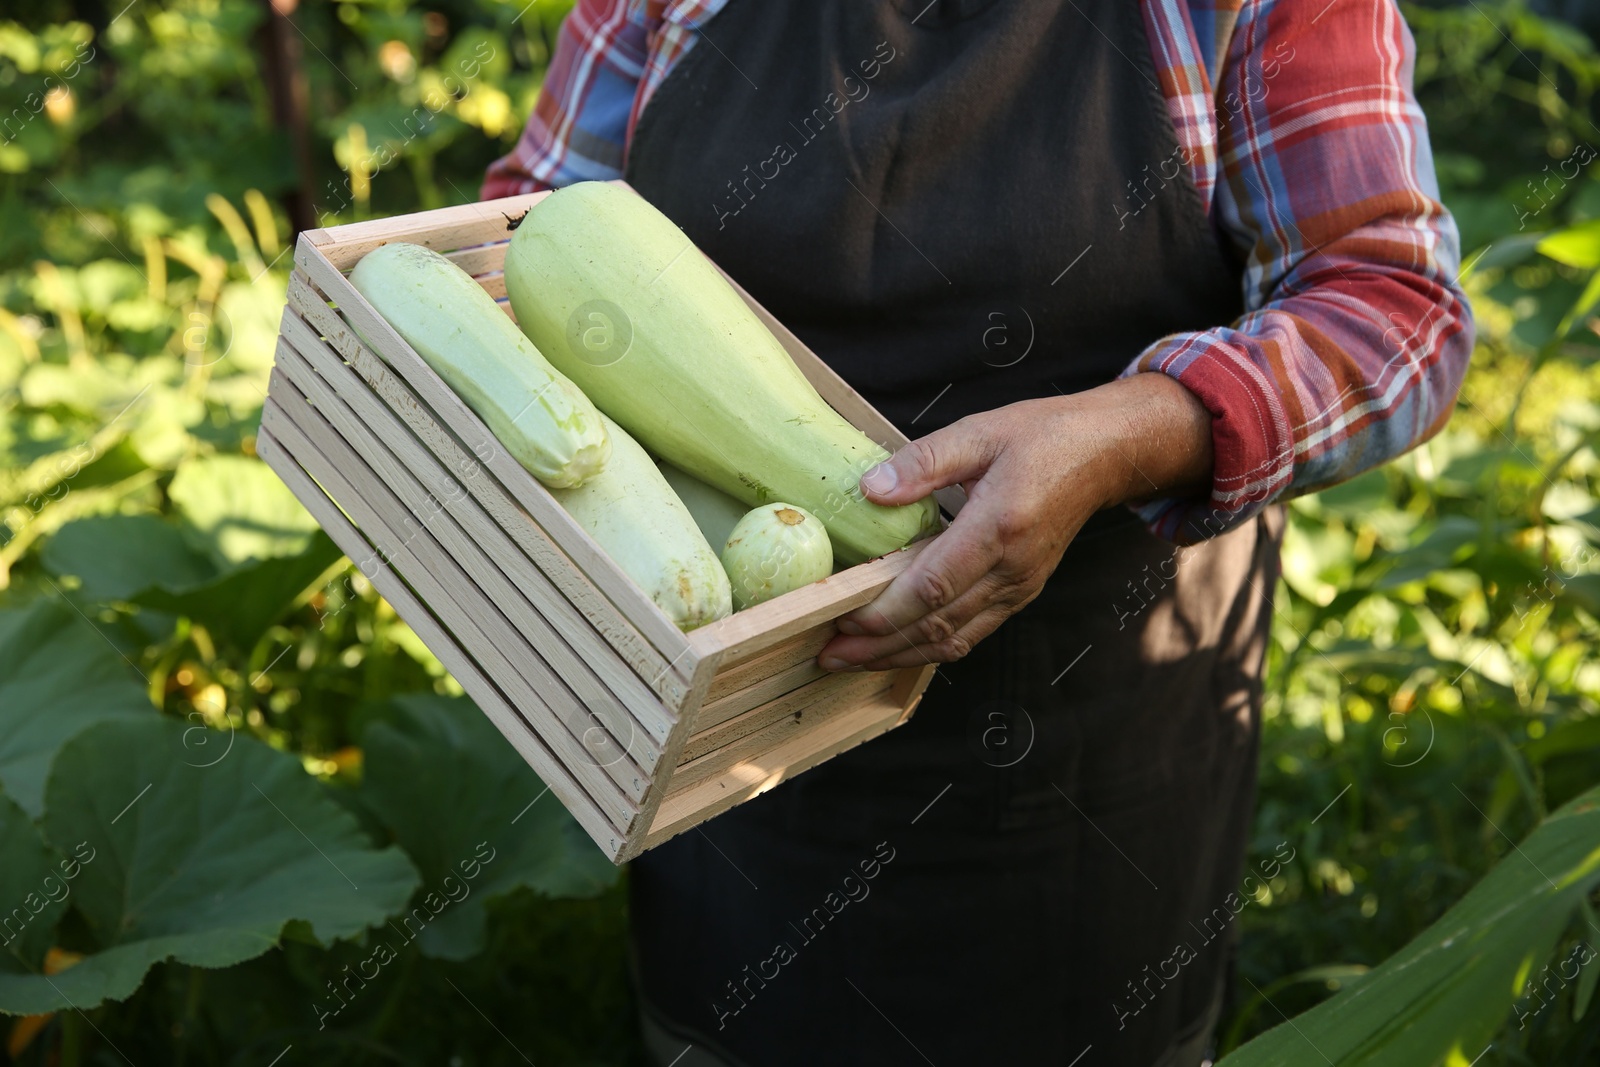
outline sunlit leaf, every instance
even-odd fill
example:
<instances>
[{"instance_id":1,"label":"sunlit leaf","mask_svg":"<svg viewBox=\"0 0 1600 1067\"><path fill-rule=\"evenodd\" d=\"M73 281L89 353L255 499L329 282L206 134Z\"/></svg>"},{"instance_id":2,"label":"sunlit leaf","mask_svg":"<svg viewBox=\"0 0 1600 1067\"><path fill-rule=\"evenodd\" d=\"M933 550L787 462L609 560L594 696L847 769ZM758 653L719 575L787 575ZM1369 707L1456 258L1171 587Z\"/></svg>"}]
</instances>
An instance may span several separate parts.
<instances>
[{"instance_id":1,"label":"sunlit leaf","mask_svg":"<svg viewBox=\"0 0 1600 1067\"><path fill-rule=\"evenodd\" d=\"M239 456L218 456L184 463L173 480L168 492L178 511L221 565L298 554L305 550L319 527L277 476L263 462Z\"/></svg>"},{"instance_id":2,"label":"sunlit leaf","mask_svg":"<svg viewBox=\"0 0 1600 1067\"><path fill-rule=\"evenodd\" d=\"M1331 999L1264 1034L1222 1060L1217 1067L1295 1067L1324 1061L1344 1067L1431 1067L1463 1053L1468 1063L1488 1046L1520 992L1518 978L1537 971L1568 924L1574 908L1600 881L1600 788L1595 788L1550 815L1444 916L1365 977L1357 979Z\"/></svg>"},{"instance_id":3,"label":"sunlit leaf","mask_svg":"<svg viewBox=\"0 0 1600 1067\"><path fill-rule=\"evenodd\" d=\"M1540 240L1537 245L1538 251L1548 257L1569 266L1586 269L1600 268L1600 220L1592 220L1581 224L1551 233Z\"/></svg>"},{"instance_id":4,"label":"sunlit leaf","mask_svg":"<svg viewBox=\"0 0 1600 1067\"><path fill-rule=\"evenodd\" d=\"M45 566L57 575L71 575L81 580L81 597L93 601L121 600L196 619L217 637L247 649L267 628L282 617L341 558L338 548L318 530L305 537L300 552L221 565L175 525L153 515L92 517L67 524L53 536L42 556ZM280 538L261 543L284 548L294 542Z\"/></svg>"}]
</instances>

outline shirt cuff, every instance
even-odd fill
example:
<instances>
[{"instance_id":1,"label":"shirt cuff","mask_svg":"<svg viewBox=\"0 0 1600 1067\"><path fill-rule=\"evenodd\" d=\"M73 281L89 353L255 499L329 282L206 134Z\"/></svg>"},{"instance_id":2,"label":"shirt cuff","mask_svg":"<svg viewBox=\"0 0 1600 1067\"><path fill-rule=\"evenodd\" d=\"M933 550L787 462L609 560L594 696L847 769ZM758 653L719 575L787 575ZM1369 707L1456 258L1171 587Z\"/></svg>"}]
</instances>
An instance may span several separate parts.
<instances>
[{"instance_id":1,"label":"shirt cuff","mask_svg":"<svg viewBox=\"0 0 1600 1067\"><path fill-rule=\"evenodd\" d=\"M1246 522L1288 489L1294 479L1294 440L1277 386L1243 350L1233 329L1170 335L1148 348L1121 373L1120 378L1143 372L1165 373L1189 389L1211 413L1214 463L1210 495L1158 498L1132 507L1155 535L1181 545L1201 542Z\"/></svg>"}]
</instances>

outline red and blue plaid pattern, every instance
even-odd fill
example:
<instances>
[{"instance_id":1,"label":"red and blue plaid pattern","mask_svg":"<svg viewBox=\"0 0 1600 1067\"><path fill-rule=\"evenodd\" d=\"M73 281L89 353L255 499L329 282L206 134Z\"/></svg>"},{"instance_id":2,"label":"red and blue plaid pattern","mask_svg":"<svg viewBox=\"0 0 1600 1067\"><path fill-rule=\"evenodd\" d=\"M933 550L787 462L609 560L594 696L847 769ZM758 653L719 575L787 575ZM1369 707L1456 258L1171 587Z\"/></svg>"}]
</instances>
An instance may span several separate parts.
<instances>
[{"instance_id":1,"label":"red and blue plaid pattern","mask_svg":"<svg viewBox=\"0 0 1600 1067\"><path fill-rule=\"evenodd\" d=\"M1157 340L1126 371L1166 372L1195 392L1213 415L1214 470L1211 496L1151 501L1139 510L1154 531L1181 544L1204 539L1242 522L1274 500L1323 488L1383 463L1433 435L1448 418L1474 342L1470 309L1456 281L1460 258L1456 226L1439 201L1424 117L1411 92L1414 41L1392 0L1140 0L1161 87L1178 137L1179 153L1216 225L1244 260L1245 315L1231 324ZM486 198L620 175L632 129L651 94L726 0L581 0L567 19L543 90L516 149L491 167L481 194Z\"/></svg>"}]
</instances>

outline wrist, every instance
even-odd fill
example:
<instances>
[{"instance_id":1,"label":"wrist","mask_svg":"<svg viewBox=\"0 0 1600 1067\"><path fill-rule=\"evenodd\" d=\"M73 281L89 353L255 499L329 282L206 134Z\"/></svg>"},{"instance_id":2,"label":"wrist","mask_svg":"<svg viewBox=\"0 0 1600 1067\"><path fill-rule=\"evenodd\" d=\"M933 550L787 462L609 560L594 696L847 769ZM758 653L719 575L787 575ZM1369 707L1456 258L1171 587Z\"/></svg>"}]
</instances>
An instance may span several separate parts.
<instances>
[{"instance_id":1,"label":"wrist","mask_svg":"<svg viewBox=\"0 0 1600 1067\"><path fill-rule=\"evenodd\" d=\"M1142 372L1089 391L1103 396L1102 462L1104 506L1108 507L1163 497L1179 497L1210 493L1213 468L1211 414L1191 391L1167 374Z\"/></svg>"}]
</instances>

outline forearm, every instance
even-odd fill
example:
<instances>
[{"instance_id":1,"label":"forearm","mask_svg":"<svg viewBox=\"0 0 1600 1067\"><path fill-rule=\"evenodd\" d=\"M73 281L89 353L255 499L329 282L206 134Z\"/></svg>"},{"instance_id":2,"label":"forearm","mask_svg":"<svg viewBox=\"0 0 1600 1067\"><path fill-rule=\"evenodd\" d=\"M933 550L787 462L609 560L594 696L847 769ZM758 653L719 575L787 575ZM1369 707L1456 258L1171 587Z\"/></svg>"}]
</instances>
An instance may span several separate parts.
<instances>
[{"instance_id":1,"label":"forearm","mask_svg":"<svg viewBox=\"0 0 1600 1067\"><path fill-rule=\"evenodd\" d=\"M1186 497L1207 494L1212 481L1212 417L1200 400L1178 381L1160 374L1139 374L1061 400L1088 415L1092 425L1102 426L1091 467L1101 486L1101 508L1140 502L1157 497Z\"/></svg>"}]
</instances>

